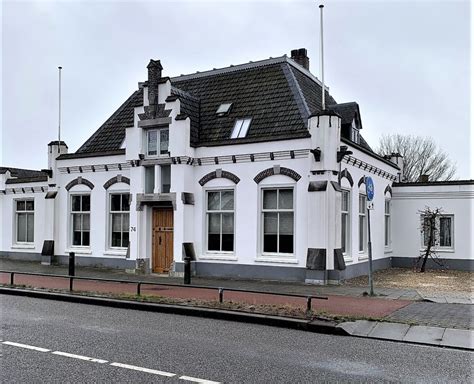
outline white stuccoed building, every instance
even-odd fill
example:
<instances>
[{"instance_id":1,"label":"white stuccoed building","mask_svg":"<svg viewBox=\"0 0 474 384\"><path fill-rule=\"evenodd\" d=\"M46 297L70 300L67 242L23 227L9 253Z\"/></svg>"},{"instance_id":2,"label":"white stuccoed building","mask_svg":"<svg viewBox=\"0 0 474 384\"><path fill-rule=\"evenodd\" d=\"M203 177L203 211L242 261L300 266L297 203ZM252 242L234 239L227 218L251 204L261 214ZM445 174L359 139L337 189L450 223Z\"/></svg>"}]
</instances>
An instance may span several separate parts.
<instances>
[{"instance_id":1,"label":"white stuccoed building","mask_svg":"<svg viewBox=\"0 0 474 384\"><path fill-rule=\"evenodd\" d=\"M411 266L423 247L418 210L427 205L444 208L445 217L440 222L439 256L448 259L450 268L473 269L472 229L474 181L435 183L402 183L402 159L395 155L388 159L376 155L360 134L363 122L356 102L338 104L326 91L326 111L321 108L321 82L309 72L309 61L305 49L293 50L292 55L172 78L164 77L160 61L151 60L148 66L148 78L100 128L74 153L69 153L65 142L52 141L48 146L48 170L34 171L0 167L1 257L66 263L70 252L75 252L77 264L124 268L145 272L180 274L183 270L184 248L194 250L193 272L198 275L304 281L315 283L331 282L368 273L367 216L364 177L372 177L375 187L374 209L370 212L374 267Z\"/></svg>"}]
</instances>

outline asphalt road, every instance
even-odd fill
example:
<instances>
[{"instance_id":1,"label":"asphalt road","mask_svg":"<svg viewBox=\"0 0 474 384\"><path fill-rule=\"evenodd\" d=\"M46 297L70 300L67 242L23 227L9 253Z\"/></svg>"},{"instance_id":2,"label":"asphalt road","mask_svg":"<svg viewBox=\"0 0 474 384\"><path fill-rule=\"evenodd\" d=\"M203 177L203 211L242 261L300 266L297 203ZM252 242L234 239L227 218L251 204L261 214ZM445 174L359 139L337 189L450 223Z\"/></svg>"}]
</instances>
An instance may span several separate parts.
<instances>
[{"instance_id":1,"label":"asphalt road","mask_svg":"<svg viewBox=\"0 0 474 384\"><path fill-rule=\"evenodd\" d=\"M5 383L99 383L139 383L156 382L185 384L190 382L263 383L369 382L471 383L472 376L473 353L446 349L349 337L323 335L271 327L198 318L136 311L4 295L0 295L1 313L0 353L0 382Z\"/></svg>"}]
</instances>

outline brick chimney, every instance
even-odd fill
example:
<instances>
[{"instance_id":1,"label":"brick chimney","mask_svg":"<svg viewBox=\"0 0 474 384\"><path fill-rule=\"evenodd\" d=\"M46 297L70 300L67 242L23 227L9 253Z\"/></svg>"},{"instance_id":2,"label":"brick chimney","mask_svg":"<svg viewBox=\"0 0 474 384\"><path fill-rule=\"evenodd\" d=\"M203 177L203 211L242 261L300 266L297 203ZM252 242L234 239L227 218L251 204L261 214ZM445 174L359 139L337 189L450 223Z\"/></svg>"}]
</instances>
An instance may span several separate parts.
<instances>
[{"instance_id":1,"label":"brick chimney","mask_svg":"<svg viewBox=\"0 0 474 384\"><path fill-rule=\"evenodd\" d=\"M299 48L301 49L295 49L291 51L291 59L306 69L309 70L309 58L307 55L307 49L303 48Z\"/></svg>"},{"instance_id":2,"label":"brick chimney","mask_svg":"<svg viewBox=\"0 0 474 384\"><path fill-rule=\"evenodd\" d=\"M150 106L156 106L158 98L158 83L161 78L162 74L162 70L163 68L159 60L151 60L147 67L148 69L148 97Z\"/></svg>"},{"instance_id":3,"label":"brick chimney","mask_svg":"<svg viewBox=\"0 0 474 384\"><path fill-rule=\"evenodd\" d=\"M419 176L418 182L424 183L428 183L429 181L429 175L427 174L423 174Z\"/></svg>"}]
</instances>

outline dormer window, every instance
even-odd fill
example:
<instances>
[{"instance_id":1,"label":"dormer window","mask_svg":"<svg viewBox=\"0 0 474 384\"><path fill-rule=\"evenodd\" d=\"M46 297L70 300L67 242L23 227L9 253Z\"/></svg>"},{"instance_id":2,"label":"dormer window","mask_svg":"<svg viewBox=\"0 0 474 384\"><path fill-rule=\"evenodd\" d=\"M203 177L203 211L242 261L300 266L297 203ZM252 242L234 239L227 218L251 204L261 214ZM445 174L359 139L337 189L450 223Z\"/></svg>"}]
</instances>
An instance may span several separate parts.
<instances>
[{"instance_id":1,"label":"dormer window","mask_svg":"<svg viewBox=\"0 0 474 384\"><path fill-rule=\"evenodd\" d=\"M168 154L169 146L169 128L164 128L162 129L153 129L147 131L147 155L151 157L155 156L166 155Z\"/></svg>"},{"instance_id":2,"label":"dormer window","mask_svg":"<svg viewBox=\"0 0 474 384\"><path fill-rule=\"evenodd\" d=\"M238 138L242 138L246 137L252 118L245 118L243 119L237 119L234 126L231 136L232 139Z\"/></svg>"},{"instance_id":3,"label":"dormer window","mask_svg":"<svg viewBox=\"0 0 474 384\"><path fill-rule=\"evenodd\" d=\"M216 112L217 115L219 116L223 116L229 113L230 109L232 105L232 103L224 103L219 106Z\"/></svg>"}]
</instances>

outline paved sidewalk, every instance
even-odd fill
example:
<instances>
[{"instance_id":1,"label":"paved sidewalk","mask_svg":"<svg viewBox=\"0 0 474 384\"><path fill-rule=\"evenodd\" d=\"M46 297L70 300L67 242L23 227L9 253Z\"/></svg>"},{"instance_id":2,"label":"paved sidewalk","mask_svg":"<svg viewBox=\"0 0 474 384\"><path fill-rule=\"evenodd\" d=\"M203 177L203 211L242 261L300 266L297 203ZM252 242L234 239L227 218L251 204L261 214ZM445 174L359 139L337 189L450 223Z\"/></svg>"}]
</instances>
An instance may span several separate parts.
<instances>
[{"instance_id":1,"label":"paved sidewalk","mask_svg":"<svg viewBox=\"0 0 474 384\"><path fill-rule=\"evenodd\" d=\"M444 327L435 327L394 323L359 320L354 322L348 322L338 325L351 335L355 336L404 342L417 343L436 346L441 346L474 350L474 330L452 329Z\"/></svg>"}]
</instances>

